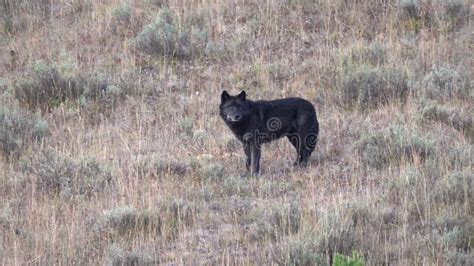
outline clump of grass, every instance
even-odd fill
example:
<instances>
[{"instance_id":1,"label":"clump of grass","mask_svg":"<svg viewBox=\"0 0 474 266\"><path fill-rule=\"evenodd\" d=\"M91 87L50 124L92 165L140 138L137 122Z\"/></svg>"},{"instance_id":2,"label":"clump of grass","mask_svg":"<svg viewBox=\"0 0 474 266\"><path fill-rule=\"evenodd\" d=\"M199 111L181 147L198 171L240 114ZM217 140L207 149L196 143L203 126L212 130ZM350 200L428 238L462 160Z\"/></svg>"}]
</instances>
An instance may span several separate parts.
<instances>
[{"instance_id":1,"label":"clump of grass","mask_svg":"<svg viewBox=\"0 0 474 266\"><path fill-rule=\"evenodd\" d=\"M449 0L445 1L438 1L443 3L444 5L445 13L450 16L453 17L461 16L466 15L470 12L468 9L470 8L465 5L465 1L459 0Z\"/></svg>"},{"instance_id":2,"label":"clump of grass","mask_svg":"<svg viewBox=\"0 0 474 266\"><path fill-rule=\"evenodd\" d=\"M305 185L302 183L297 181L293 181L273 180L274 181L268 180L261 185L258 191L258 193L262 195L264 197L275 197L281 195L286 195L290 193L294 193L294 192L299 190Z\"/></svg>"},{"instance_id":3,"label":"clump of grass","mask_svg":"<svg viewBox=\"0 0 474 266\"><path fill-rule=\"evenodd\" d=\"M316 239L316 251L321 254L325 254L325 256L331 260L335 258L336 253L349 256L355 251L360 251L368 261L374 264L383 264L384 259L376 255L383 251L381 247L375 244L380 241L381 235L376 235L366 234L367 231L373 230L384 233L388 233L399 226L400 220L397 212L388 207L383 206L375 208L363 202L359 202L355 201L350 203L338 206L336 209L322 215L320 225Z\"/></svg>"},{"instance_id":4,"label":"clump of grass","mask_svg":"<svg viewBox=\"0 0 474 266\"><path fill-rule=\"evenodd\" d=\"M124 41L132 37L130 36L135 36L140 31L143 26L143 13L137 12L137 8L129 3L125 2L117 5L112 9L111 16L111 23L110 21L111 32L115 35L122 38ZM147 5L147 8L151 7Z\"/></svg>"},{"instance_id":5,"label":"clump of grass","mask_svg":"<svg viewBox=\"0 0 474 266\"><path fill-rule=\"evenodd\" d=\"M411 161L416 157L423 161L429 156L434 153L434 143L427 138L422 136L418 131L409 129L401 126L392 126L388 128L372 134L367 134L361 137L356 146L357 151L365 165L372 167L376 169L381 169L392 164L397 165L403 160Z\"/></svg>"},{"instance_id":6,"label":"clump of grass","mask_svg":"<svg viewBox=\"0 0 474 266\"><path fill-rule=\"evenodd\" d=\"M157 234L171 238L175 237L185 228L193 225L194 221L194 217L197 211L197 207L193 204L180 198L169 198L160 201L157 205L145 210L138 210L129 206L118 207L113 209L107 210L96 220L92 222L93 231L99 236L112 237L112 238L133 236L140 233L146 233Z\"/></svg>"},{"instance_id":7,"label":"clump of grass","mask_svg":"<svg viewBox=\"0 0 474 266\"><path fill-rule=\"evenodd\" d=\"M458 145L453 147L449 147L448 150L446 159L447 164L445 165L450 167L449 168L456 170L460 170L465 169L472 166L474 163L474 147L473 143L468 145Z\"/></svg>"},{"instance_id":8,"label":"clump of grass","mask_svg":"<svg viewBox=\"0 0 474 266\"><path fill-rule=\"evenodd\" d=\"M288 204L275 205L268 208L255 208L250 214L243 217L243 222L247 224L245 227L247 231L247 237L254 241L265 239L269 239L275 241L289 235L295 234L300 230L301 215L301 211L297 202L295 201Z\"/></svg>"},{"instance_id":9,"label":"clump of grass","mask_svg":"<svg viewBox=\"0 0 474 266\"><path fill-rule=\"evenodd\" d=\"M191 166L188 162L184 162L172 160L164 159L155 159L146 159L140 160L135 163L133 167L141 177L145 178L149 177L152 178L163 178L171 175L183 177L191 170Z\"/></svg>"},{"instance_id":10,"label":"clump of grass","mask_svg":"<svg viewBox=\"0 0 474 266\"><path fill-rule=\"evenodd\" d=\"M325 257L323 253L319 253L319 249L317 243L318 238L314 233L310 233L299 237L290 239L274 248L272 252L272 260L276 263L280 265L328 265Z\"/></svg>"},{"instance_id":11,"label":"clump of grass","mask_svg":"<svg viewBox=\"0 0 474 266\"><path fill-rule=\"evenodd\" d=\"M1 78L0 79L0 93L4 93L7 89L7 81L5 79Z\"/></svg>"},{"instance_id":12,"label":"clump of grass","mask_svg":"<svg viewBox=\"0 0 474 266\"><path fill-rule=\"evenodd\" d=\"M454 172L438 180L435 185L434 193L434 197L437 202L442 202L449 205L456 204L465 204L474 210L474 176L472 173L462 172Z\"/></svg>"},{"instance_id":13,"label":"clump of grass","mask_svg":"<svg viewBox=\"0 0 474 266\"><path fill-rule=\"evenodd\" d=\"M193 137L194 133L194 119L191 117L186 117L180 122L179 126L180 130L182 133L181 135L184 137Z\"/></svg>"},{"instance_id":14,"label":"clump of grass","mask_svg":"<svg viewBox=\"0 0 474 266\"><path fill-rule=\"evenodd\" d=\"M126 232L134 229L137 218L137 212L134 208L127 206L121 207L105 211L101 217L99 222L97 223L95 228L96 230L100 229L105 228L116 231L122 234Z\"/></svg>"},{"instance_id":15,"label":"clump of grass","mask_svg":"<svg viewBox=\"0 0 474 266\"><path fill-rule=\"evenodd\" d=\"M156 233L160 233L162 222L161 215L152 210L139 211L132 207L128 206L124 206L108 210L107 210L94 222L92 227L94 232L100 236L116 237L133 235L144 231Z\"/></svg>"},{"instance_id":16,"label":"clump of grass","mask_svg":"<svg viewBox=\"0 0 474 266\"><path fill-rule=\"evenodd\" d=\"M206 161L199 161L194 163L194 168L196 168L198 172L198 175L201 179L211 181L217 181L222 180L225 174L225 168L222 164L205 160Z\"/></svg>"},{"instance_id":17,"label":"clump of grass","mask_svg":"<svg viewBox=\"0 0 474 266\"><path fill-rule=\"evenodd\" d=\"M466 5L465 1L459 0L449 0L447 1L439 1L443 7L444 11L440 16L443 21L446 25L446 30L451 31L461 28L464 23L469 20L470 11L470 7Z\"/></svg>"},{"instance_id":18,"label":"clump of grass","mask_svg":"<svg viewBox=\"0 0 474 266\"><path fill-rule=\"evenodd\" d=\"M141 265L145 266L150 265L156 265L157 263L153 258L153 257L145 253L136 251L130 251L124 250L114 244L109 250L107 256L106 260L105 265L116 266L124 266Z\"/></svg>"},{"instance_id":19,"label":"clump of grass","mask_svg":"<svg viewBox=\"0 0 474 266\"><path fill-rule=\"evenodd\" d=\"M440 122L447 125L452 127L462 132L469 138L474 141L474 129L472 117L461 109L450 107L447 105L439 104L435 102L427 102L422 104L420 108L420 112L421 120L425 122L429 121L433 121Z\"/></svg>"},{"instance_id":20,"label":"clump of grass","mask_svg":"<svg viewBox=\"0 0 474 266\"><path fill-rule=\"evenodd\" d=\"M162 232L167 236L174 238L178 234L185 228L193 225L196 212L198 211L197 207L192 203L188 201L178 198L171 198L160 201L156 207L162 218L163 224Z\"/></svg>"},{"instance_id":21,"label":"clump of grass","mask_svg":"<svg viewBox=\"0 0 474 266\"><path fill-rule=\"evenodd\" d=\"M401 0L399 1L399 5L401 12L401 14L399 15L405 16L409 18L414 18L418 17L418 13L417 9L421 8L420 7L420 4L418 0Z\"/></svg>"},{"instance_id":22,"label":"clump of grass","mask_svg":"<svg viewBox=\"0 0 474 266\"><path fill-rule=\"evenodd\" d=\"M135 47L139 50L150 55L174 57L180 59L190 58L193 54L197 52L199 45L198 43L201 38L205 38L205 34L199 34L192 31L179 24L176 20L176 16L169 8L163 7L160 10L154 22L144 27L144 28L138 35L135 40Z\"/></svg>"},{"instance_id":23,"label":"clump of grass","mask_svg":"<svg viewBox=\"0 0 474 266\"><path fill-rule=\"evenodd\" d=\"M430 99L441 100L446 101L455 98L466 99L470 99L474 96L472 91L469 77L453 67L448 65L434 65L431 70L423 79L421 85L420 95Z\"/></svg>"},{"instance_id":24,"label":"clump of grass","mask_svg":"<svg viewBox=\"0 0 474 266\"><path fill-rule=\"evenodd\" d=\"M354 250L358 243L358 239L356 235L356 229L354 223L346 216L340 211L339 212L329 213L323 217L321 224L320 234L321 234L318 240L318 250L325 253L331 258L335 253L348 254Z\"/></svg>"},{"instance_id":25,"label":"clump of grass","mask_svg":"<svg viewBox=\"0 0 474 266\"><path fill-rule=\"evenodd\" d=\"M357 230L354 226L340 214L334 215L334 213L323 218L324 222L322 230L317 232L305 232L289 239L287 239L273 249L273 261L281 265L346 265L344 264L338 264L341 259L353 261L363 262L363 258L357 252L357 256L354 255L355 251L351 249L357 246L356 242L358 238L355 231L351 234L350 230ZM352 257L347 257L339 253L348 254L352 254ZM339 218L332 220L337 216Z\"/></svg>"},{"instance_id":26,"label":"clump of grass","mask_svg":"<svg viewBox=\"0 0 474 266\"><path fill-rule=\"evenodd\" d=\"M20 101L26 103L33 108L40 106L55 106L67 99L77 99L82 93L82 86L79 85L77 79L70 77L63 77L56 66L50 65L43 61L35 61L29 68L24 76L16 80L15 85L15 95Z\"/></svg>"},{"instance_id":27,"label":"clump of grass","mask_svg":"<svg viewBox=\"0 0 474 266\"><path fill-rule=\"evenodd\" d=\"M83 99L100 100L105 106L110 102L114 102L126 93L120 86L108 83L107 79L102 75L95 74L90 75L79 73L73 63L69 62L62 64L49 64L40 60L32 63L29 67L25 74L15 80L14 85L14 92L16 97L21 103L25 104L31 109L40 108L44 110L49 110L65 102L76 101Z\"/></svg>"},{"instance_id":28,"label":"clump of grass","mask_svg":"<svg viewBox=\"0 0 474 266\"><path fill-rule=\"evenodd\" d=\"M422 4L417 0L400 0L399 3L398 16L399 20L402 24L403 28L412 31L418 32L422 28L427 26L431 26L432 22L432 18L433 14L427 10L424 9Z\"/></svg>"},{"instance_id":29,"label":"clump of grass","mask_svg":"<svg viewBox=\"0 0 474 266\"><path fill-rule=\"evenodd\" d=\"M146 3L148 3L157 7L161 7L160 8L167 3L166 2L165 0L146 0Z\"/></svg>"},{"instance_id":30,"label":"clump of grass","mask_svg":"<svg viewBox=\"0 0 474 266\"><path fill-rule=\"evenodd\" d=\"M450 226L451 222L457 219L457 215L452 211L461 209L465 212L470 213L472 209L469 204L473 204L472 195L472 182L467 179L472 179L472 175L466 175L466 173L448 173L440 177L433 177L431 173L426 171L426 167L419 167L411 166L401 170L399 175L389 180L385 196L386 201L402 210L401 217L401 222L409 225L407 229L418 232L425 229L428 223L431 227L430 231L425 231L424 234L436 233L432 240L439 243L440 239L435 230L439 230L444 231L443 227ZM447 214L445 218L443 213Z\"/></svg>"},{"instance_id":31,"label":"clump of grass","mask_svg":"<svg viewBox=\"0 0 474 266\"><path fill-rule=\"evenodd\" d=\"M15 34L19 32L28 30L31 26L38 27L47 23L51 14L52 3L46 0L39 0L35 1L29 0L19 2L17 1L4 1L0 6L0 18L4 28L2 29L11 34Z\"/></svg>"},{"instance_id":32,"label":"clump of grass","mask_svg":"<svg viewBox=\"0 0 474 266\"><path fill-rule=\"evenodd\" d=\"M408 89L407 78L405 73L397 69L389 68L378 68L370 66L365 66L356 68L350 67L344 77L341 89L342 104L348 108L357 108L361 110L367 110L372 109L381 105L396 101L405 101L409 91Z\"/></svg>"},{"instance_id":33,"label":"clump of grass","mask_svg":"<svg viewBox=\"0 0 474 266\"><path fill-rule=\"evenodd\" d=\"M250 194L251 193L249 184L247 179L242 178L238 177L231 176L225 178L224 180L223 187L224 193L230 196L235 195L245 196Z\"/></svg>"},{"instance_id":34,"label":"clump of grass","mask_svg":"<svg viewBox=\"0 0 474 266\"><path fill-rule=\"evenodd\" d=\"M94 160L75 160L67 156L62 155L52 150L48 150L41 153L37 156L28 161L23 161L23 169L33 177L33 181L36 185L38 190L58 195L64 198L68 198L79 195L90 197L97 193L104 191L112 187L113 183L111 170Z\"/></svg>"},{"instance_id":35,"label":"clump of grass","mask_svg":"<svg viewBox=\"0 0 474 266\"><path fill-rule=\"evenodd\" d=\"M470 11L469 7L465 4L465 1L459 0L439 0L431 1L427 3L422 1L414 0L401 0L399 2L398 17L405 29L412 30L418 33L420 29L428 27L435 27L439 30L445 32L454 31L463 27L469 18Z\"/></svg>"},{"instance_id":36,"label":"clump of grass","mask_svg":"<svg viewBox=\"0 0 474 266\"><path fill-rule=\"evenodd\" d=\"M452 250L451 250L447 252L447 264L450 265L473 265L474 263L474 257L472 254L460 251Z\"/></svg>"},{"instance_id":37,"label":"clump of grass","mask_svg":"<svg viewBox=\"0 0 474 266\"><path fill-rule=\"evenodd\" d=\"M472 237L474 233L474 226L469 218L457 215L453 215L452 213L447 212L437 215L433 223L431 232L432 244L439 250L443 251L440 255L450 262L459 262L462 264L451 264L454 265L469 265L472 263L464 264L462 263L474 260L471 253L472 245Z\"/></svg>"},{"instance_id":38,"label":"clump of grass","mask_svg":"<svg viewBox=\"0 0 474 266\"><path fill-rule=\"evenodd\" d=\"M43 138L48 135L49 129L47 121L38 114L31 115L17 108L8 108L0 107L0 148L3 154L4 155L9 158L12 156L17 157L21 154L28 145Z\"/></svg>"},{"instance_id":39,"label":"clump of grass","mask_svg":"<svg viewBox=\"0 0 474 266\"><path fill-rule=\"evenodd\" d=\"M345 63L356 64L365 64L375 66L379 66L384 64L387 60L387 50L386 46L382 43L378 42L373 42L368 45L359 46L352 49L351 48L350 55L345 59L350 61Z\"/></svg>"},{"instance_id":40,"label":"clump of grass","mask_svg":"<svg viewBox=\"0 0 474 266\"><path fill-rule=\"evenodd\" d=\"M8 205L1 208L0 209L0 228L2 228L2 230L10 230L13 224L13 214L11 209Z\"/></svg>"}]
</instances>

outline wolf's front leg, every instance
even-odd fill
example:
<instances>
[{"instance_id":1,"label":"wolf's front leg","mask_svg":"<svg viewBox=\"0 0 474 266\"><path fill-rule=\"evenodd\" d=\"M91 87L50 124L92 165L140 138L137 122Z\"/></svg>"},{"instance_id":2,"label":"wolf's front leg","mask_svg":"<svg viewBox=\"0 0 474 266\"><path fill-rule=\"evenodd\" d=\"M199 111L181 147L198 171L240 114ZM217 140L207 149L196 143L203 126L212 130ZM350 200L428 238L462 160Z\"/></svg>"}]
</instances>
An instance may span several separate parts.
<instances>
[{"instance_id":1,"label":"wolf's front leg","mask_svg":"<svg viewBox=\"0 0 474 266\"><path fill-rule=\"evenodd\" d=\"M244 143L244 145L243 146L246 157L246 168L247 172L250 171L251 161L251 148L250 150L251 144L249 143Z\"/></svg>"},{"instance_id":2,"label":"wolf's front leg","mask_svg":"<svg viewBox=\"0 0 474 266\"><path fill-rule=\"evenodd\" d=\"M259 144L255 143L250 143L250 172L251 176L254 176L259 174L260 168L260 163L261 147Z\"/></svg>"}]
</instances>

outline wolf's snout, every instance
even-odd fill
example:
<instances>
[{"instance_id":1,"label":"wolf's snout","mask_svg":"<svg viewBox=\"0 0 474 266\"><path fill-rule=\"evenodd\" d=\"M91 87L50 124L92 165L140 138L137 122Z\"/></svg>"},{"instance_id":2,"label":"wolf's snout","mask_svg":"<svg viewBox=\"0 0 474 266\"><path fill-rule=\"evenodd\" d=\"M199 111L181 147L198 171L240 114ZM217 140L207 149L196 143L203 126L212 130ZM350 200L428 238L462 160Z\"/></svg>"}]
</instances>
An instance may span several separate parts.
<instances>
[{"instance_id":1,"label":"wolf's snout","mask_svg":"<svg viewBox=\"0 0 474 266\"><path fill-rule=\"evenodd\" d=\"M236 122L240 120L242 116L239 114L235 114L237 115L228 115L227 117L229 121Z\"/></svg>"}]
</instances>

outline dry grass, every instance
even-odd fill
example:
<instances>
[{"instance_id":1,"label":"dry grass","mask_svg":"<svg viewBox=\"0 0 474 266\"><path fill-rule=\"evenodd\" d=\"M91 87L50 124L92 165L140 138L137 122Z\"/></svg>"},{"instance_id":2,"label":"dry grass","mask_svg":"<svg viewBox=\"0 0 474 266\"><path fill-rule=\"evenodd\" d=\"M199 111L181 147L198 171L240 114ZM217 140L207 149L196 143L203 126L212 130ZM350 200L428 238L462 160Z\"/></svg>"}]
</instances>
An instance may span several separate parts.
<instances>
[{"instance_id":1,"label":"dry grass","mask_svg":"<svg viewBox=\"0 0 474 266\"><path fill-rule=\"evenodd\" d=\"M123 265L184 264L331 264L335 254L360 254L367 264L420 265L472 265L474 238L473 128L472 121L473 77L472 1L284 1L229 1L87 0L21 1L0 1L0 196L0 260L2 264L100 264ZM301 96L315 103L321 123L320 141L307 169L292 168L294 150L285 140L265 146L263 157L263 174L258 178L241 177L245 164L241 148L217 114L220 90L246 90L251 99L262 99Z\"/></svg>"}]
</instances>

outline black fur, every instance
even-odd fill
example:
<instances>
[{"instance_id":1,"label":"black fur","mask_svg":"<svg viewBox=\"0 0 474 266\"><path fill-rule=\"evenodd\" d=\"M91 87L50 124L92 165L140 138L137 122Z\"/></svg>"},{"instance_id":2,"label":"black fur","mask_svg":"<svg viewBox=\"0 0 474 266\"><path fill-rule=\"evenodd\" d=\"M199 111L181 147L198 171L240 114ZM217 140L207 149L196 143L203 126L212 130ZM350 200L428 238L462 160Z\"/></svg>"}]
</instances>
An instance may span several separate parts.
<instances>
[{"instance_id":1,"label":"black fur","mask_svg":"<svg viewBox=\"0 0 474 266\"><path fill-rule=\"evenodd\" d=\"M224 121L234 134L243 144L244 150L247 157L246 166L252 175L258 173L260 169L261 144L286 136L297 150L297 159L295 164L305 166L312 152L314 151L319 131L319 125L314 107L310 102L300 98L290 98L268 101L253 101L246 99L246 94L244 90L238 96L231 96L224 90L221 95L220 114Z\"/></svg>"}]
</instances>

